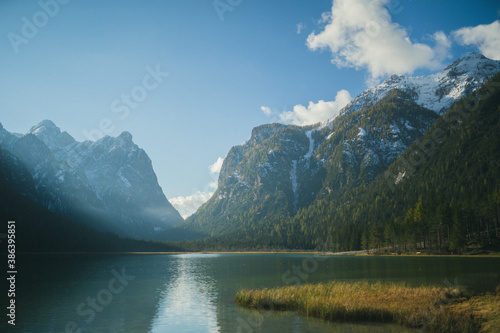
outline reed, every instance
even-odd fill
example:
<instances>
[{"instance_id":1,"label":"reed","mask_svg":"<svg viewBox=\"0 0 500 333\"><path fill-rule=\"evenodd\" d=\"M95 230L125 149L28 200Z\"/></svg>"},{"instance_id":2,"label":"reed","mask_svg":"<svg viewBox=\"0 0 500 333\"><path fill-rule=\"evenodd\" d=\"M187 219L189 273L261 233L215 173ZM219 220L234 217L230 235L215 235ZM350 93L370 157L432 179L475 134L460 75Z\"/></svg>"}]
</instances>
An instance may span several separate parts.
<instances>
[{"instance_id":1,"label":"reed","mask_svg":"<svg viewBox=\"0 0 500 333\"><path fill-rule=\"evenodd\" d=\"M485 327L484 323L491 317L491 311L498 308L496 301L500 300L499 296L493 296L484 304L479 304L475 298L467 298L463 289L428 286L411 287L403 283L386 283L378 282L372 283L364 282L332 282L324 284L288 286L273 289L253 290L240 290L237 294L235 300L238 305L260 309L296 311L301 314L333 321L366 321L389 322L417 328L423 328L431 332L478 332ZM475 307L470 303L475 300ZM481 318L478 314L483 311Z\"/></svg>"}]
</instances>

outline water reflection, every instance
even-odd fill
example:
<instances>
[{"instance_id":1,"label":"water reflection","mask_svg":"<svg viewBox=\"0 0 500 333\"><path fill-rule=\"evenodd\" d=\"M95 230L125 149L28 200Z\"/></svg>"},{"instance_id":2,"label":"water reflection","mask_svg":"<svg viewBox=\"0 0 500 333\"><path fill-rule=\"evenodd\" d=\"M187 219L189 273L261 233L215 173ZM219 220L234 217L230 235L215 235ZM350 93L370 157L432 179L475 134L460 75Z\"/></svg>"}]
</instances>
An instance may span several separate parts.
<instances>
[{"instance_id":1,"label":"water reflection","mask_svg":"<svg viewBox=\"0 0 500 333\"><path fill-rule=\"evenodd\" d=\"M216 255L178 255L173 260L173 266L176 273L171 280L165 283L158 309L152 324L151 333L176 332L220 332L220 328L217 321L217 296L216 282L213 275L213 265L211 259L216 257Z\"/></svg>"},{"instance_id":2,"label":"water reflection","mask_svg":"<svg viewBox=\"0 0 500 333\"><path fill-rule=\"evenodd\" d=\"M8 327L4 320L0 324L0 332L51 333L72 332L83 333L118 332L135 333L192 332L248 333L267 332L313 333L336 332L401 332L410 331L394 325L354 324L331 323L296 315L292 313L251 310L236 306L233 301L236 291L241 288L269 288L283 285L283 273L311 257L306 255L187 255L140 255L81 256L42 255L19 258L18 289L16 293L16 328ZM420 258L362 257L330 257L320 263L315 271L309 273L306 282L322 282L334 280L372 280L405 281L411 284L429 283L443 286L445 280L466 285L471 292L494 290L500 278L500 258ZM118 278L117 274L126 279L126 285ZM89 315L92 308L95 316Z\"/></svg>"}]
</instances>

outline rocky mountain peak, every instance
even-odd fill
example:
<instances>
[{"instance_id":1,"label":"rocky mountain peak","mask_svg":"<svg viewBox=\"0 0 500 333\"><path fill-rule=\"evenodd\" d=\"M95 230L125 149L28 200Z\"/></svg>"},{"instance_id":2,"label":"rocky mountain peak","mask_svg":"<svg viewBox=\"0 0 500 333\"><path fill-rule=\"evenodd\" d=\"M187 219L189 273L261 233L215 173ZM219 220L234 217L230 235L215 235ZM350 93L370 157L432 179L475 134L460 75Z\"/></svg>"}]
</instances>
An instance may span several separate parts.
<instances>
[{"instance_id":1,"label":"rocky mountain peak","mask_svg":"<svg viewBox=\"0 0 500 333\"><path fill-rule=\"evenodd\" d=\"M464 56L455 60L455 61L444 69L444 71L446 71L452 69L472 65L470 64L474 65L480 62L489 62L493 61L487 58L483 55L475 52L471 52Z\"/></svg>"},{"instance_id":2,"label":"rocky mountain peak","mask_svg":"<svg viewBox=\"0 0 500 333\"><path fill-rule=\"evenodd\" d=\"M66 146L75 142L74 138L66 132L61 132L60 128L55 125L55 123L50 120L44 120L34 126L29 130L27 134L31 134L35 136L45 144L53 152L59 148Z\"/></svg>"},{"instance_id":3,"label":"rocky mountain peak","mask_svg":"<svg viewBox=\"0 0 500 333\"><path fill-rule=\"evenodd\" d=\"M55 124L55 123L50 120L43 120L31 128L28 132L28 133L35 134L35 135L39 133L46 132L54 134L56 134L60 133L60 129Z\"/></svg>"},{"instance_id":4,"label":"rocky mountain peak","mask_svg":"<svg viewBox=\"0 0 500 333\"><path fill-rule=\"evenodd\" d=\"M130 132L126 131L123 132L117 137L126 142L132 142L132 134Z\"/></svg>"},{"instance_id":5,"label":"rocky mountain peak","mask_svg":"<svg viewBox=\"0 0 500 333\"><path fill-rule=\"evenodd\" d=\"M405 78L404 76L400 76L395 74L393 74L384 81L383 84L389 85L396 84L400 82Z\"/></svg>"},{"instance_id":6,"label":"rocky mountain peak","mask_svg":"<svg viewBox=\"0 0 500 333\"><path fill-rule=\"evenodd\" d=\"M133 142L131 133L125 131L115 138L107 136L95 142L88 141L78 142L67 133L62 131L50 120L44 120L31 128L29 132L22 136L15 136L4 130L0 136L0 144L17 156L28 168L36 184L38 200L49 209L62 213L71 212L88 223L94 223L93 227L113 232L123 236L146 239L158 239L160 233L183 220L178 212L171 206L158 183L157 178L148 155Z\"/></svg>"},{"instance_id":7,"label":"rocky mountain peak","mask_svg":"<svg viewBox=\"0 0 500 333\"><path fill-rule=\"evenodd\" d=\"M252 133L250 141L256 142L257 143L263 140L265 140L271 136L277 131L280 129L284 128L286 125L274 123L275 124L267 124L256 127L252 130Z\"/></svg>"},{"instance_id":8,"label":"rocky mountain peak","mask_svg":"<svg viewBox=\"0 0 500 333\"><path fill-rule=\"evenodd\" d=\"M473 92L500 71L500 61L489 59L480 54L474 53L470 53L465 56L456 60L442 71L437 73L425 76L411 77L392 75L381 84L368 89L354 99L345 107L341 110L340 114L346 114L353 113L372 106L385 97L388 92L394 89L398 89L406 93L411 97L409 101L414 102L420 106L434 111L440 115L447 110L454 103ZM335 120L331 119L328 124Z\"/></svg>"},{"instance_id":9,"label":"rocky mountain peak","mask_svg":"<svg viewBox=\"0 0 500 333\"><path fill-rule=\"evenodd\" d=\"M121 133L116 139L121 148L126 149L130 148L130 147L134 146L132 134L130 132L126 131L125 131Z\"/></svg>"}]
</instances>

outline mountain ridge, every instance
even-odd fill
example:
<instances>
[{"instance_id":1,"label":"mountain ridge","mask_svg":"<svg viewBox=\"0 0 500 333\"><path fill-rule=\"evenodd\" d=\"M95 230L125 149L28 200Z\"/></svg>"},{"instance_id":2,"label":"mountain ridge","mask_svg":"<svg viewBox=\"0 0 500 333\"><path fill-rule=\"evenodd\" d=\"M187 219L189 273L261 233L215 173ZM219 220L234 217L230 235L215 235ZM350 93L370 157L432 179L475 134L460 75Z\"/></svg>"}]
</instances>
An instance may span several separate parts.
<instances>
[{"instance_id":1,"label":"mountain ridge","mask_svg":"<svg viewBox=\"0 0 500 333\"><path fill-rule=\"evenodd\" d=\"M268 124L254 128L250 139L245 144L231 148L223 163L219 179L219 186L210 200L200 207L198 211L181 224L180 228L217 236L248 230L262 223L272 223L291 218L314 202L325 200L334 202L360 185L371 183L381 174L433 124L436 119L455 103L479 88L496 73L500 71L500 62L488 59L481 55L472 53L455 61L440 72L428 76L412 78L392 76L378 86L367 89L342 109L339 115L321 124L304 127L280 124Z\"/></svg>"},{"instance_id":2,"label":"mountain ridge","mask_svg":"<svg viewBox=\"0 0 500 333\"><path fill-rule=\"evenodd\" d=\"M17 156L26 164L32 175L35 182L37 200L52 211L71 215L98 229L115 232L122 236L144 239L156 239L163 232L182 221L180 215L168 201L159 185L150 160L145 152L133 143L132 136L129 132L124 132L115 138L107 136L94 142L88 141L78 142L66 132L62 132L51 120L44 120L32 127L25 135L17 136L10 133L1 126L0 133L0 144Z\"/></svg>"},{"instance_id":3,"label":"mountain ridge","mask_svg":"<svg viewBox=\"0 0 500 333\"><path fill-rule=\"evenodd\" d=\"M355 112L374 104L374 103L382 98L391 90L395 88L412 92L412 98L418 105L432 110L441 115L446 110L453 104L485 83L490 78L500 71L500 61L491 60L480 54L472 52L456 60L442 71L426 76L409 77L403 76L393 75L389 77L381 84L367 89L359 95L340 111L340 114ZM333 119L326 122L330 123Z\"/></svg>"}]
</instances>

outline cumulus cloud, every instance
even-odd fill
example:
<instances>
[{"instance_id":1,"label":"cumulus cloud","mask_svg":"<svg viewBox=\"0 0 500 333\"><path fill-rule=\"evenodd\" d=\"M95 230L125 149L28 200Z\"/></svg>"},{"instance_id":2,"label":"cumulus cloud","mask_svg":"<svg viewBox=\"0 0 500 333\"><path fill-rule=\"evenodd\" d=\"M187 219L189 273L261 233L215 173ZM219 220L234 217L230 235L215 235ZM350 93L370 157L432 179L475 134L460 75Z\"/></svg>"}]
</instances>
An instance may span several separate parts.
<instances>
[{"instance_id":1,"label":"cumulus cloud","mask_svg":"<svg viewBox=\"0 0 500 333\"><path fill-rule=\"evenodd\" d=\"M201 205L202 205L210 199L214 193L218 186L218 181L217 181L224 159L220 157L218 157L217 161L212 164L208 167L211 176L213 180L206 185L204 191L196 190L192 195L175 197L169 200L172 205L176 208L184 219L195 213Z\"/></svg>"},{"instance_id":2,"label":"cumulus cloud","mask_svg":"<svg viewBox=\"0 0 500 333\"><path fill-rule=\"evenodd\" d=\"M261 106L261 109L263 113L267 116L270 116L272 114L272 110L268 107L264 106Z\"/></svg>"},{"instance_id":3,"label":"cumulus cloud","mask_svg":"<svg viewBox=\"0 0 500 333\"><path fill-rule=\"evenodd\" d=\"M213 164L209 166L209 170L211 174L218 174L220 171L221 170L224 159L222 157L218 157L217 161L213 163Z\"/></svg>"},{"instance_id":4,"label":"cumulus cloud","mask_svg":"<svg viewBox=\"0 0 500 333\"><path fill-rule=\"evenodd\" d=\"M412 42L409 37L407 31L400 25L392 21L388 8L391 0L334 0L331 11L323 14L320 23L325 24L323 31L317 34L313 32L307 37L307 44L310 50L329 49L332 54L332 63L340 67L352 67L358 69L367 69L371 77L369 81L378 80L392 74L411 74L418 68L438 69L443 67L442 61L449 57L450 42L444 33L440 32L433 35L434 47L425 44Z\"/></svg>"},{"instance_id":5,"label":"cumulus cloud","mask_svg":"<svg viewBox=\"0 0 500 333\"><path fill-rule=\"evenodd\" d=\"M486 25L479 25L475 27L464 27L451 33L460 45L476 46L483 55L491 59L500 60L500 21L498 20L490 24Z\"/></svg>"},{"instance_id":6,"label":"cumulus cloud","mask_svg":"<svg viewBox=\"0 0 500 333\"><path fill-rule=\"evenodd\" d=\"M347 90L342 90L338 92L334 101L326 101L320 100L319 102L315 103L311 101L307 107L299 104L299 105L294 106L293 111L287 111L280 114L280 118L281 122L302 126L314 124L319 122L323 122L337 115L341 109L345 106L352 100L351 96Z\"/></svg>"},{"instance_id":7,"label":"cumulus cloud","mask_svg":"<svg viewBox=\"0 0 500 333\"><path fill-rule=\"evenodd\" d=\"M184 219L196 212L198 208L211 198L214 192L204 192L198 191L191 195L183 197L183 196L176 197L169 200L172 205L176 208Z\"/></svg>"}]
</instances>

